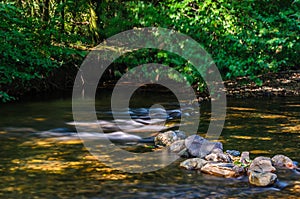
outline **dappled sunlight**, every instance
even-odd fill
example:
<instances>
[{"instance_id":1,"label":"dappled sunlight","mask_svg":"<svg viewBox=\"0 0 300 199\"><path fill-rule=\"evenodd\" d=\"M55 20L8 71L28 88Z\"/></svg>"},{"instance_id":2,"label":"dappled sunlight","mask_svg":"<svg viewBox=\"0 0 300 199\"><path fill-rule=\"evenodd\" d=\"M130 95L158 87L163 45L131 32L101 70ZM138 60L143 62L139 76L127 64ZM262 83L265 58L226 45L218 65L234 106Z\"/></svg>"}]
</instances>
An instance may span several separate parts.
<instances>
[{"instance_id":1,"label":"dappled sunlight","mask_svg":"<svg viewBox=\"0 0 300 199\"><path fill-rule=\"evenodd\" d=\"M229 137L231 138L238 139L253 140L251 139L256 140L258 140L269 141L273 139L270 137L262 137L252 136L254 137L250 136L243 136L233 135Z\"/></svg>"},{"instance_id":2,"label":"dappled sunlight","mask_svg":"<svg viewBox=\"0 0 300 199\"><path fill-rule=\"evenodd\" d=\"M257 109L253 108L238 107L228 107L228 110L239 111L249 111L254 112L252 111L257 111Z\"/></svg>"},{"instance_id":3,"label":"dappled sunlight","mask_svg":"<svg viewBox=\"0 0 300 199\"><path fill-rule=\"evenodd\" d=\"M17 163L18 165L18 166L13 167L10 168L10 171L19 170L24 170L28 172L32 172L34 171L39 172L44 171L42 172L53 173L62 173L65 171L64 170L72 168L73 169L78 169L82 167L82 163L80 162L68 162L56 160L49 160L37 159L33 159L31 160L24 161L20 160L13 160L13 163ZM20 163L23 166L19 166Z\"/></svg>"},{"instance_id":4,"label":"dappled sunlight","mask_svg":"<svg viewBox=\"0 0 300 199\"><path fill-rule=\"evenodd\" d=\"M28 173L36 172L40 173L41 172L56 174L64 175L68 173L69 171L74 170L85 172L89 173L89 178L94 178L94 180L115 180L124 179L128 177L128 175L121 173L115 172L118 170L107 167L100 161L98 157L90 155L89 153L84 153L76 158L77 159L72 161L65 159L68 152L61 152L59 155L57 152L51 155L52 154L47 154L39 155L22 159L15 159L11 160L12 166L8 168L10 172L24 171Z\"/></svg>"},{"instance_id":5,"label":"dappled sunlight","mask_svg":"<svg viewBox=\"0 0 300 199\"><path fill-rule=\"evenodd\" d=\"M265 155L270 154L270 150L252 150L251 149L250 154L256 154L254 155L261 154L259 155L263 154L267 154Z\"/></svg>"},{"instance_id":6,"label":"dappled sunlight","mask_svg":"<svg viewBox=\"0 0 300 199\"><path fill-rule=\"evenodd\" d=\"M300 104L289 104L285 106L295 108L300 108Z\"/></svg>"},{"instance_id":7,"label":"dappled sunlight","mask_svg":"<svg viewBox=\"0 0 300 199\"><path fill-rule=\"evenodd\" d=\"M254 138L250 136L230 136L231 138L238 139L244 139L249 140Z\"/></svg>"},{"instance_id":8,"label":"dappled sunlight","mask_svg":"<svg viewBox=\"0 0 300 199\"><path fill-rule=\"evenodd\" d=\"M235 113L227 112L226 119L227 117L229 121L231 118L249 118L254 117L254 113Z\"/></svg>"},{"instance_id":9,"label":"dappled sunlight","mask_svg":"<svg viewBox=\"0 0 300 199\"><path fill-rule=\"evenodd\" d=\"M47 147L47 148L52 146L55 145L54 140L52 139L32 139L34 140L26 141L23 143L19 145L22 146L30 146L32 149L42 147Z\"/></svg>"},{"instance_id":10,"label":"dappled sunlight","mask_svg":"<svg viewBox=\"0 0 300 199\"><path fill-rule=\"evenodd\" d=\"M261 114L260 118L267 119L279 119L286 118L284 119L289 118L287 116L283 115L269 114Z\"/></svg>"},{"instance_id":11,"label":"dappled sunlight","mask_svg":"<svg viewBox=\"0 0 300 199\"><path fill-rule=\"evenodd\" d=\"M232 130L242 129L246 128L242 125L226 125L224 128Z\"/></svg>"},{"instance_id":12,"label":"dappled sunlight","mask_svg":"<svg viewBox=\"0 0 300 199\"><path fill-rule=\"evenodd\" d=\"M47 118L37 117L39 118L33 118L33 120L39 122L43 122L47 120Z\"/></svg>"},{"instance_id":13,"label":"dappled sunlight","mask_svg":"<svg viewBox=\"0 0 300 199\"><path fill-rule=\"evenodd\" d=\"M300 193L300 181L296 181L293 187L292 185L289 189L290 191L296 193ZM295 199L297 198L298 199L296 196ZM288 197L291 198L293 197Z\"/></svg>"},{"instance_id":14,"label":"dappled sunlight","mask_svg":"<svg viewBox=\"0 0 300 199\"><path fill-rule=\"evenodd\" d=\"M283 128L281 128L281 132L286 133L300 133L300 124L296 125L298 124L289 124L285 125L279 125Z\"/></svg>"},{"instance_id":15,"label":"dappled sunlight","mask_svg":"<svg viewBox=\"0 0 300 199\"><path fill-rule=\"evenodd\" d=\"M72 145L83 144L83 141L80 139L76 137L72 138L68 137L68 138L66 137L65 139L59 138L33 138L30 140L24 142L19 146L29 146L34 149L34 148L45 147L50 147L58 145Z\"/></svg>"},{"instance_id":16,"label":"dappled sunlight","mask_svg":"<svg viewBox=\"0 0 300 199\"><path fill-rule=\"evenodd\" d=\"M290 148L288 147L283 149L283 153L287 153L294 152L296 150L294 148Z\"/></svg>"},{"instance_id":17,"label":"dappled sunlight","mask_svg":"<svg viewBox=\"0 0 300 199\"><path fill-rule=\"evenodd\" d=\"M65 145L74 145L83 144L83 141L80 139L67 139L65 140L56 140L57 145L58 144Z\"/></svg>"},{"instance_id":18,"label":"dappled sunlight","mask_svg":"<svg viewBox=\"0 0 300 199\"><path fill-rule=\"evenodd\" d=\"M106 173L102 174L95 173L89 176L93 178L96 180L122 180L128 178L128 175L122 174Z\"/></svg>"},{"instance_id":19,"label":"dappled sunlight","mask_svg":"<svg viewBox=\"0 0 300 199\"><path fill-rule=\"evenodd\" d=\"M256 139L260 140L269 141L273 139L270 137L259 137Z\"/></svg>"},{"instance_id":20,"label":"dappled sunlight","mask_svg":"<svg viewBox=\"0 0 300 199\"><path fill-rule=\"evenodd\" d=\"M283 133L300 133L300 125L298 117L291 112L280 112L280 115L274 111L274 113L267 112L262 109L245 108L233 107L229 107L227 114L227 119L224 128L232 132L242 132L247 130L245 129L255 129L256 132L261 131L261 133L270 133L274 134ZM249 140L253 139L264 140L271 140L271 138L267 137L261 135L252 137L252 136L248 134L244 136L238 135L229 136L232 138L237 139L244 139Z\"/></svg>"},{"instance_id":21,"label":"dappled sunlight","mask_svg":"<svg viewBox=\"0 0 300 199\"><path fill-rule=\"evenodd\" d=\"M278 127L274 125L275 126L270 126L269 125L265 126L265 128L267 133L278 133Z\"/></svg>"},{"instance_id":22,"label":"dappled sunlight","mask_svg":"<svg viewBox=\"0 0 300 199\"><path fill-rule=\"evenodd\" d=\"M21 192L23 188L19 186L8 186L10 187L5 187L1 190L3 191L8 192Z\"/></svg>"},{"instance_id":23,"label":"dappled sunlight","mask_svg":"<svg viewBox=\"0 0 300 199\"><path fill-rule=\"evenodd\" d=\"M163 193L181 190L183 185L187 185L183 189L189 191L191 187L195 187L196 192L214 192L215 186L223 186L225 190L232 190L236 187L243 186L245 190L251 192L252 188L247 186L241 181L225 181L216 177L208 176L195 172L181 170L178 166L181 159L167 167L151 173L136 174L124 173L115 168L125 166L133 171L143 168L144 160L135 156L121 157L116 160L112 154L101 154L91 155L82 140L78 138L76 133L67 131L52 132L47 125L48 120L38 119L47 117L38 116L30 118L38 125L46 125L40 131L34 130L35 126L31 129L26 124L21 127L7 127L0 130L2 144L0 173L5 175L0 176L1 183L0 188L3 196L0 192L0 197L7 196L9 198L15 194L41 194L41 199L47 196L55 198L68 198L82 196L96 196L100 193L107 194L123 192L125 198L129 192L133 194L144 191L157 193L157 184L161 183L159 187L166 186L161 190ZM211 137L212 141L222 142L224 151L228 150L249 151L251 159L258 156L272 157L276 154L285 154L295 161L299 161L299 121L297 113L278 105L273 109L266 110L265 106L257 107L257 103L245 108L239 104L229 107L223 132L219 138ZM115 145L129 152L142 154L154 151L158 152L165 149L164 147L155 147L151 144L146 143L122 143L114 142ZM209 125L211 113L205 112L201 115L199 135L208 138L205 127ZM289 188L284 191L298 192L300 183L294 185L291 176L279 179L289 183ZM94 149L96 153L102 150L103 146L95 140ZM166 123L166 126L175 127L181 120L175 120ZM184 123L188 129L194 122L188 118ZM152 167L161 168L160 161ZM112 168L104 164L112 161ZM154 135L158 132L150 132L149 135ZM54 128L61 127L55 124ZM59 190L57 194L54 190Z\"/></svg>"}]
</instances>

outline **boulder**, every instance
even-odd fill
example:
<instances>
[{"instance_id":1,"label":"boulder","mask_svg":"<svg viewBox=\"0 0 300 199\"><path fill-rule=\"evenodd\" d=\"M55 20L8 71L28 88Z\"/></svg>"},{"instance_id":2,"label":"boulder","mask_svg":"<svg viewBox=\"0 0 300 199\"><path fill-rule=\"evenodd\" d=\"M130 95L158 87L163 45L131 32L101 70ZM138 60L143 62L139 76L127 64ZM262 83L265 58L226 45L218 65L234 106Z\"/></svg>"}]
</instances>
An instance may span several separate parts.
<instances>
[{"instance_id":1,"label":"boulder","mask_svg":"<svg viewBox=\"0 0 300 199\"><path fill-rule=\"evenodd\" d=\"M223 151L223 148L222 143L218 142L211 142L198 135L191 135L185 139L185 145L187 148L189 153L192 157L196 157L203 158L207 155L211 153L213 149L219 149Z\"/></svg>"},{"instance_id":2,"label":"boulder","mask_svg":"<svg viewBox=\"0 0 300 199\"><path fill-rule=\"evenodd\" d=\"M201 169L202 172L205 173L212 175L228 178L233 178L238 177L244 175L244 169L240 167L238 167L232 163L206 163Z\"/></svg>"},{"instance_id":3,"label":"boulder","mask_svg":"<svg viewBox=\"0 0 300 199\"><path fill-rule=\"evenodd\" d=\"M155 138L154 141L156 145L170 146L172 143L178 140L182 140L186 138L186 136L184 132L178 130L176 131L168 131L163 133L159 133Z\"/></svg>"},{"instance_id":4,"label":"boulder","mask_svg":"<svg viewBox=\"0 0 300 199\"><path fill-rule=\"evenodd\" d=\"M190 158L192 159L188 159L182 162L181 161L180 167L182 167L188 170L198 170L202 168L207 162L206 160L199 158Z\"/></svg>"},{"instance_id":5,"label":"boulder","mask_svg":"<svg viewBox=\"0 0 300 199\"><path fill-rule=\"evenodd\" d=\"M285 168L292 169L296 168L296 166L292 160L288 157L283 155L276 155L271 159L273 166L281 168Z\"/></svg>"},{"instance_id":6,"label":"boulder","mask_svg":"<svg viewBox=\"0 0 300 199\"><path fill-rule=\"evenodd\" d=\"M276 181L277 179L277 175L273 173L269 172L264 173L252 171L251 172L250 170L248 180L249 178L249 183L253 185L262 187L267 186L273 185Z\"/></svg>"},{"instance_id":7,"label":"boulder","mask_svg":"<svg viewBox=\"0 0 300 199\"><path fill-rule=\"evenodd\" d=\"M262 173L271 172L275 172L276 170L272 165L271 159L267 157L259 156L254 159L250 165L248 171L251 172L251 171L256 172Z\"/></svg>"}]
</instances>

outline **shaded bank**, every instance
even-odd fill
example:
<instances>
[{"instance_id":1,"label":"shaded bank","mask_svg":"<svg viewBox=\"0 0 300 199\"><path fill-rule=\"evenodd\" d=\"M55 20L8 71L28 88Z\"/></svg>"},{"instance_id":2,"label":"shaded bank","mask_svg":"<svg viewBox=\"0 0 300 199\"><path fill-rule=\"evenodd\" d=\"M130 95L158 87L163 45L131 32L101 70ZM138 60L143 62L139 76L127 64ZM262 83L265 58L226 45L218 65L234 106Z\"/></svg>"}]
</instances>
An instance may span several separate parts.
<instances>
[{"instance_id":1,"label":"shaded bank","mask_svg":"<svg viewBox=\"0 0 300 199\"><path fill-rule=\"evenodd\" d=\"M249 98L291 97L300 96L300 70L290 70L288 71L283 71L275 73L269 73L258 76L262 81L261 85L256 84L255 82L248 77L239 77L233 80L225 80L224 83L226 90L227 97L232 98ZM72 95L72 90L74 79L76 73L74 70L72 75L68 74L61 70L51 76L48 80L48 82L52 82L50 86L46 89L33 90L18 97L18 101L31 101L64 98L70 98ZM136 94L144 94L148 92L161 93L165 95L169 94L173 94L165 87L155 84L137 85L128 83L123 85L125 90L129 86L138 87ZM114 78L110 80L110 76L107 72L101 82L99 82L98 89L96 96L104 91L109 95L113 90L117 82ZM208 90L206 89L202 92L196 92L196 85L194 88L200 101L209 100L210 96Z\"/></svg>"},{"instance_id":2,"label":"shaded bank","mask_svg":"<svg viewBox=\"0 0 300 199\"><path fill-rule=\"evenodd\" d=\"M255 97L271 97L278 96L282 97L287 96L300 96L300 70L295 70L291 71L284 71L276 73L269 73L258 76L262 80L262 84L260 85L255 84L255 82L246 77L237 78L236 80L225 81L225 86L227 90L227 96L230 97L240 98Z\"/></svg>"}]
</instances>

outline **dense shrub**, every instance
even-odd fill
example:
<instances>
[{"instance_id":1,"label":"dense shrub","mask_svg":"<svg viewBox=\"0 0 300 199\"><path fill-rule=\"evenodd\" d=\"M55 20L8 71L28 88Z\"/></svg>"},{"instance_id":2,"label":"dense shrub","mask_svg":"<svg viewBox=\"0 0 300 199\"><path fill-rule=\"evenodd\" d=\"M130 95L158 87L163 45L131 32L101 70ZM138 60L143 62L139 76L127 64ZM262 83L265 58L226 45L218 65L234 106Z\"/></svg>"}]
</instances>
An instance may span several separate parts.
<instances>
[{"instance_id":1,"label":"dense shrub","mask_svg":"<svg viewBox=\"0 0 300 199\"><path fill-rule=\"evenodd\" d=\"M300 0L249 0L245 1L241 0L189 0L141 1L137 0L125 1L109 0L105 1L87 0L64 0L56 1L44 0L20 1L0 1L0 37L1 41L0 48L0 98L4 101L10 100L19 95L32 90L40 90L49 88L49 74L53 75L54 71L65 70L67 74L70 67L73 74L86 54L86 50L114 34L137 27L147 27L152 26L173 29L190 36L201 44L211 55L224 78L230 79L242 76L249 76L260 85L261 81L257 75L273 71L287 70L299 67L300 39ZM198 85L199 90L203 89L203 83L200 76L187 61L169 52L148 49L127 54L119 58L112 67L115 75L108 78L117 78L129 68L145 63L156 62L171 66L183 74L190 83Z\"/></svg>"},{"instance_id":2,"label":"dense shrub","mask_svg":"<svg viewBox=\"0 0 300 199\"><path fill-rule=\"evenodd\" d=\"M36 18L24 17L23 11L12 4L8 4L0 3L0 15L1 19L0 28L0 37L1 41L0 50L0 97L4 102L15 98L14 96L21 95L29 91L35 90L40 91L49 87L47 80L48 75L55 69L65 64L73 63L78 60L73 56L81 53L75 50L51 44L51 35L56 33L56 29L45 28L43 22Z\"/></svg>"}]
</instances>

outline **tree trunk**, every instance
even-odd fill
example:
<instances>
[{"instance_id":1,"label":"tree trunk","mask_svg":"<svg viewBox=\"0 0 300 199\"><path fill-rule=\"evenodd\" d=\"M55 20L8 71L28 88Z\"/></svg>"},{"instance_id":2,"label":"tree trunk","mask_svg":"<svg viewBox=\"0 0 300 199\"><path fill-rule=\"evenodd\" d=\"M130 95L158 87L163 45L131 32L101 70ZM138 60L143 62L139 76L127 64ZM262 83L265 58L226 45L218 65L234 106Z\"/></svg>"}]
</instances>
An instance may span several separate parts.
<instances>
[{"instance_id":1,"label":"tree trunk","mask_svg":"<svg viewBox=\"0 0 300 199\"><path fill-rule=\"evenodd\" d=\"M49 12L50 0L45 0L44 3L43 11L42 20L45 22L49 22L50 17Z\"/></svg>"},{"instance_id":2,"label":"tree trunk","mask_svg":"<svg viewBox=\"0 0 300 199\"><path fill-rule=\"evenodd\" d=\"M94 44L98 43L100 40L98 24L98 17L93 4L93 1L91 1L89 6L90 12L90 18L89 20L90 30L93 41Z\"/></svg>"},{"instance_id":3,"label":"tree trunk","mask_svg":"<svg viewBox=\"0 0 300 199\"><path fill-rule=\"evenodd\" d=\"M65 31L65 0L61 0L61 6L62 4L61 13L61 19L62 17L61 22L61 33L64 33Z\"/></svg>"}]
</instances>

